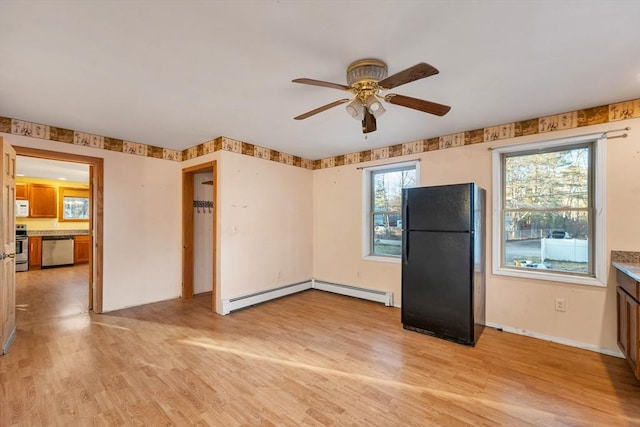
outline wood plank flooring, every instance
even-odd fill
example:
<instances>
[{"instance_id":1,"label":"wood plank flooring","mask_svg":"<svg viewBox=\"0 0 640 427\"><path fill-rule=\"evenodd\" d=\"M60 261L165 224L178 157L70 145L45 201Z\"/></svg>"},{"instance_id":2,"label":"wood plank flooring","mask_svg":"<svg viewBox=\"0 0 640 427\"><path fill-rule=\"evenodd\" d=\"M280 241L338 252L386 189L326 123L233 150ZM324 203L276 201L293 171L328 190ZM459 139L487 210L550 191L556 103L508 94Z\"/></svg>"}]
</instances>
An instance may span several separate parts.
<instances>
[{"instance_id":1,"label":"wood plank flooring","mask_svg":"<svg viewBox=\"0 0 640 427\"><path fill-rule=\"evenodd\" d=\"M31 309L19 313L17 338L9 354L0 359L0 426L165 425L253 426L346 425L360 426L557 425L640 425L640 384L635 380L624 360L487 328L474 349L401 329L399 309L315 290L311 290L223 316L210 311L210 293L187 300L174 300L98 315L76 309L84 297L56 289L65 286L63 276L80 283L83 271L56 269L36 274L22 273L18 276L17 301L38 301L44 312ZM86 292L86 284L77 284L78 293Z\"/></svg>"}]
</instances>

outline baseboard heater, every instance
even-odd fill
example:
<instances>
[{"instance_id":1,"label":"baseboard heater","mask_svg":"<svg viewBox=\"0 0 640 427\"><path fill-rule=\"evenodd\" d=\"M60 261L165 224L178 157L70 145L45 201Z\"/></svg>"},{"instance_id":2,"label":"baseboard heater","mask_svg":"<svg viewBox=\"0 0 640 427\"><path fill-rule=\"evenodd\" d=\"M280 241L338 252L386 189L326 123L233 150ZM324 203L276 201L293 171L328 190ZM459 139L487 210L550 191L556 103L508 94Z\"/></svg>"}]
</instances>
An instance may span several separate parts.
<instances>
[{"instance_id":1,"label":"baseboard heater","mask_svg":"<svg viewBox=\"0 0 640 427\"><path fill-rule=\"evenodd\" d=\"M368 300L385 304L387 306L393 306L393 293L389 292L369 289L321 281L313 279L313 289L317 289L330 292L353 297Z\"/></svg>"},{"instance_id":2,"label":"baseboard heater","mask_svg":"<svg viewBox=\"0 0 640 427\"><path fill-rule=\"evenodd\" d=\"M327 282L319 281L314 279L297 283L244 296L222 300L222 314L225 315L237 310L278 298L311 289L316 289L357 298L383 303L387 306L393 306L393 293Z\"/></svg>"},{"instance_id":3,"label":"baseboard heater","mask_svg":"<svg viewBox=\"0 0 640 427\"><path fill-rule=\"evenodd\" d=\"M312 281L307 281L293 284L249 295L228 299L222 300L222 314L225 315L233 311L285 296L307 290L312 288Z\"/></svg>"}]
</instances>

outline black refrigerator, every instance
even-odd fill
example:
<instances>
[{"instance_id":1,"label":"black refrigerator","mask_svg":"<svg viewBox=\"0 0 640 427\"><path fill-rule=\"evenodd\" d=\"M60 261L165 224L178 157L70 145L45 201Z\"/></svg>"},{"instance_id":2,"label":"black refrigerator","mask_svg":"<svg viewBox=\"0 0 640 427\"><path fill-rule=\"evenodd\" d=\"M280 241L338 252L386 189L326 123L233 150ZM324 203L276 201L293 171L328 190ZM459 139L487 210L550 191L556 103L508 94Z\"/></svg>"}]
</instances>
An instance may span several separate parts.
<instances>
[{"instance_id":1,"label":"black refrigerator","mask_svg":"<svg viewBox=\"0 0 640 427\"><path fill-rule=\"evenodd\" d=\"M402 322L405 329L416 331L470 346L475 345L484 327L485 321L485 190L472 183L403 189L402 282Z\"/></svg>"}]
</instances>

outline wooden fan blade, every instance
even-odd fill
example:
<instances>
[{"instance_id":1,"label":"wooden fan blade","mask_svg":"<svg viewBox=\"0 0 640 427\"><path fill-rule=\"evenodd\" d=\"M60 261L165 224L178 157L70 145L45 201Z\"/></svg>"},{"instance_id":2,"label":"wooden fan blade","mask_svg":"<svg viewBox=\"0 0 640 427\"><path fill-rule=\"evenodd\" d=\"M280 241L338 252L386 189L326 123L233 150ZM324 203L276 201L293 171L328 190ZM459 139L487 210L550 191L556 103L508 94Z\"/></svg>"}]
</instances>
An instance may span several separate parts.
<instances>
[{"instance_id":1,"label":"wooden fan blade","mask_svg":"<svg viewBox=\"0 0 640 427\"><path fill-rule=\"evenodd\" d=\"M451 108L452 107L420 99L394 94L387 94L384 99L390 103L421 111L439 116L442 116L448 113Z\"/></svg>"},{"instance_id":2,"label":"wooden fan blade","mask_svg":"<svg viewBox=\"0 0 640 427\"><path fill-rule=\"evenodd\" d=\"M378 82L378 85L382 88L387 89L391 89L404 84L440 73L436 68L426 63L419 63L419 64L392 75Z\"/></svg>"},{"instance_id":3,"label":"wooden fan blade","mask_svg":"<svg viewBox=\"0 0 640 427\"><path fill-rule=\"evenodd\" d=\"M294 117L295 120L302 120L321 112L329 109L349 101L349 99L341 99L320 107L298 116Z\"/></svg>"},{"instance_id":4,"label":"wooden fan blade","mask_svg":"<svg viewBox=\"0 0 640 427\"><path fill-rule=\"evenodd\" d=\"M365 108L364 113L365 113L364 117L362 121L362 128L363 134L365 134L376 131L377 129L376 120L374 116L369 112L367 108Z\"/></svg>"},{"instance_id":5,"label":"wooden fan blade","mask_svg":"<svg viewBox=\"0 0 640 427\"><path fill-rule=\"evenodd\" d=\"M331 88L343 90L351 90L350 86L328 82L317 80L305 78L300 78L292 80L291 82L304 84Z\"/></svg>"}]
</instances>

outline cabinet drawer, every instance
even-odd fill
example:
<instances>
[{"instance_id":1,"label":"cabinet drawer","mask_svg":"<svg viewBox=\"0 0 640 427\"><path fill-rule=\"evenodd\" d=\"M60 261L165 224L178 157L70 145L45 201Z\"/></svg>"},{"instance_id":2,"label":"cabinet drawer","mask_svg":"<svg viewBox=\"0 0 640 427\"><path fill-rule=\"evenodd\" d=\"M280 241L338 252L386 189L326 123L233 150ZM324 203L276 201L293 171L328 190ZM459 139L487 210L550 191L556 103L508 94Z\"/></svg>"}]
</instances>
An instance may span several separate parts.
<instances>
[{"instance_id":1,"label":"cabinet drawer","mask_svg":"<svg viewBox=\"0 0 640 427\"><path fill-rule=\"evenodd\" d=\"M617 284L627 292L631 296L637 301L640 300L640 286L637 281L630 277L622 271L616 269L616 278Z\"/></svg>"}]
</instances>

